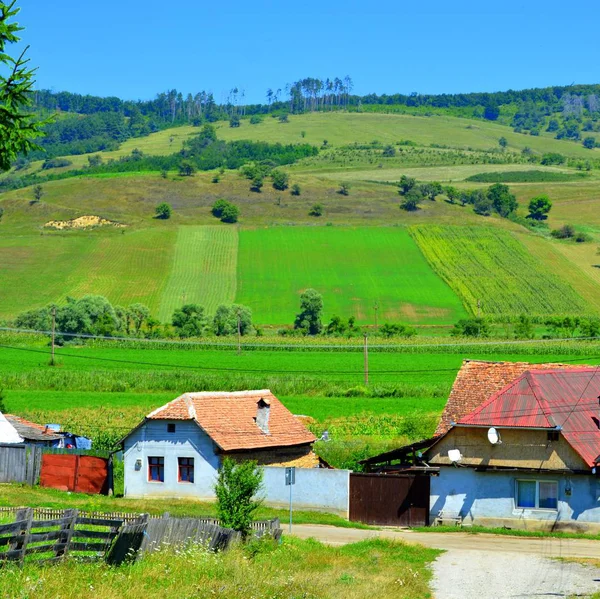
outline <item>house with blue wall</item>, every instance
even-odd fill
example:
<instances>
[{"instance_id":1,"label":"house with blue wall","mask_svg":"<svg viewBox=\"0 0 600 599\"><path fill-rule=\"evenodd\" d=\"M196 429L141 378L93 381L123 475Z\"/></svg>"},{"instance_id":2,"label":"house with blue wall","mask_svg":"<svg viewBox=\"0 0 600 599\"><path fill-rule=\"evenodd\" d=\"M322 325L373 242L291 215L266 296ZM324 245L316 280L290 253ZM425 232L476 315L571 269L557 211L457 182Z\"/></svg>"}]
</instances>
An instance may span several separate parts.
<instances>
[{"instance_id":1,"label":"house with blue wall","mask_svg":"<svg viewBox=\"0 0 600 599\"><path fill-rule=\"evenodd\" d=\"M600 373L598 368L548 364L541 365L488 362L466 362L459 373L436 434L421 456L422 463L439 470L439 475L431 478L430 512L432 520L439 516L459 519L464 523L525 528L568 529L580 531L600 529Z\"/></svg>"},{"instance_id":2,"label":"house with blue wall","mask_svg":"<svg viewBox=\"0 0 600 599\"><path fill-rule=\"evenodd\" d=\"M224 457L230 457L238 461L253 460L263 466L295 466L305 468L316 468L319 462L312 448L316 437L268 390L253 391L186 393L152 412L122 440L124 460L125 495L129 497L151 497L213 499L216 474Z\"/></svg>"}]
</instances>

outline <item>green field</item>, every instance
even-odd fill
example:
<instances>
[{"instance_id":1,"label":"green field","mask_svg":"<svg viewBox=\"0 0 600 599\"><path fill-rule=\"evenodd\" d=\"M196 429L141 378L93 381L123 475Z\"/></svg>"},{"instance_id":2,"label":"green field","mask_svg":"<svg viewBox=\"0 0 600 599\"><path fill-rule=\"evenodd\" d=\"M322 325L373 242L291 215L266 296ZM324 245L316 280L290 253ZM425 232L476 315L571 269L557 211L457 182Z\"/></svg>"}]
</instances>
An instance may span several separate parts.
<instances>
[{"instance_id":1,"label":"green field","mask_svg":"<svg viewBox=\"0 0 600 599\"><path fill-rule=\"evenodd\" d=\"M178 231L173 261L169 278L164 290L158 313L158 317L164 321L168 321L176 308L186 303L197 303L205 307L212 315L220 303L232 303L235 299L236 293L238 242L238 232L236 227L210 226L181 226Z\"/></svg>"},{"instance_id":2,"label":"green field","mask_svg":"<svg viewBox=\"0 0 600 599\"><path fill-rule=\"evenodd\" d=\"M307 288L316 288L323 294L326 319L335 314L344 317L354 316L359 323L374 322L374 306L377 302L380 321L401 321L413 323L451 323L466 315L457 297L428 266L421 253L404 228L361 228L343 229L331 227L285 228L241 230L237 301L253 308L257 321L272 324L291 323L298 308L298 296Z\"/></svg>"},{"instance_id":3,"label":"green field","mask_svg":"<svg viewBox=\"0 0 600 599\"><path fill-rule=\"evenodd\" d=\"M590 311L589 307L574 290L542 262L534 258L511 233L488 227L467 227L419 226L411 229L411 233L431 265L455 291L472 313L500 317L508 317L521 314L533 315L585 314Z\"/></svg>"}]
</instances>

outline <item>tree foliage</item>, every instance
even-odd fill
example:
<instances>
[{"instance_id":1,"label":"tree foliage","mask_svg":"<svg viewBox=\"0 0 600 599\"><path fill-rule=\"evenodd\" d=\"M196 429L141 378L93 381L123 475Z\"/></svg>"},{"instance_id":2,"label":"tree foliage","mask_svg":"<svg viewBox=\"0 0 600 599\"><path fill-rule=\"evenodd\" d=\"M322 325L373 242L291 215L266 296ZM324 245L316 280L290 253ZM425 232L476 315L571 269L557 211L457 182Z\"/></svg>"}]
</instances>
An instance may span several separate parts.
<instances>
[{"instance_id":1,"label":"tree foliage","mask_svg":"<svg viewBox=\"0 0 600 599\"><path fill-rule=\"evenodd\" d=\"M16 58L11 57L7 52L7 45L19 42L18 32L24 29L11 20L18 14L20 9L16 8L16 0L8 3L0 2L0 64L8 68L8 75L0 78L0 171L7 171L18 154L26 154L39 147L34 140L42 136L42 127L47 123L34 120L33 115L26 110L32 103L32 96L35 70L28 67L28 61L25 57L26 49Z\"/></svg>"},{"instance_id":2,"label":"tree foliage","mask_svg":"<svg viewBox=\"0 0 600 599\"><path fill-rule=\"evenodd\" d=\"M229 305L223 304L217 307L213 321L213 331L216 336L223 336L236 335L238 332L238 321L240 334L243 336L252 334L254 330L252 323L252 313L249 307L239 304L231 304Z\"/></svg>"},{"instance_id":3,"label":"tree foliage","mask_svg":"<svg viewBox=\"0 0 600 599\"><path fill-rule=\"evenodd\" d=\"M473 318L469 319L462 319L455 324L451 334L454 336L477 337L489 337L490 331L489 324L482 318Z\"/></svg>"},{"instance_id":4,"label":"tree foliage","mask_svg":"<svg viewBox=\"0 0 600 599\"><path fill-rule=\"evenodd\" d=\"M323 327L321 319L323 308L323 299L321 294L314 289L310 288L303 293L300 298L300 313L296 315L294 323L294 329L299 329L306 335L316 335L322 332Z\"/></svg>"},{"instance_id":5,"label":"tree foliage","mask_svg":"<svg viewBox=\"0 0 600 599\"><path fill-rule=\"evenodd\" d=\"M529 213L527 217L539 221L547 219L547 216L552 207L552 203L546 194L542 194L535 197L530 200L528 207Z\"/></svg>"},{"instance_id":6,"label":"tree foliage","mask_svg":"<svg viewBox=\"0 0 600 599\"><path fill-rule=\"evenodd\" d=\"M170 218L172 213L172 208L167 202L163 202L156 206L155 211L156 218L165 220Z\"/></svg>"},{"instance_id":7,"label":"tree foliage","mask_svg":"<svg viewBox=\"0 0 600 599\"><path fill-rule=\"evenodd\" d=\"M195 337L200 337L205 333L208 321L203 307L196 304L186 304L174 312L172 318L172 324L177 335L182 338Z\"/></svg>"},{"instance_id":8,"label":"tree foliage","mask_svg":"<svg viewBox=\"0 0 600 599\"><path fill-rule=\"evenodd\" d=\"M238 463L226 456L223 461L218 473L217 480L214 488L217 499L216 510L221 526L239 531L244 537L249 534L254 513L261 504L260 500L254 499L262 487L263 473L255 461L249 461Z\"/></svg>"}]
</instances>

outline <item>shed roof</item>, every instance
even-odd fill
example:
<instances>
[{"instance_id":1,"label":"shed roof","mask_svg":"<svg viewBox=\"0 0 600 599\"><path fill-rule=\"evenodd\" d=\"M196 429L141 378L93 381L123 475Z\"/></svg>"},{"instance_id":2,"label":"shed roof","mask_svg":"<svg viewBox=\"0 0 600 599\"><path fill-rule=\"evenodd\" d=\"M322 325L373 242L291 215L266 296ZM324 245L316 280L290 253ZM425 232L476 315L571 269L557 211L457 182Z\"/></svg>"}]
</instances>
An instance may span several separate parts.
<instances>
[{"instance_id":1,"label":"shed roof","mask_svg":"<svg viewBox=\"0 0 600 599\"><path fill-rule=\"evenodd\" d=\"M527 371L503 389L497 392L472 412L459 420L458 424L489 427L534 428L560 429L565 439L591 468L596 464L600 451L600 414L598 397L600 390L600 367L576 367L571 369L535 370Z\"/></svg>"},{"instance_id":2,"label":"shed roof","mask_svg":"<svg viewBox=\"0 0 600 599\"><path fill-rule=\"evenodd\" d=\"M553 363L533 364L525 362L501 362L465 360L458 372L449 397L435 432L436 436L446 433L453 424L474 410L496 393L518 378L525 372L532 369L538 370L559 369L565 370L582 368L580 365L561 364Z\"/></svg>"},{"instance_id":3,"label":"shed roof","mask_svg":"<svg viewBox=\"0 0 600 599\"><path fill-rule=\"evenodd\" d=\"M317 438L268 390L255 390L234 392L207 392L185 393L146 416L148 420L193 420L202 428L223 451L229 451L301 445L314 442ZM256 423L258 403L262 400L269 408L268 433L262 431Z\"/></svg>"},{"instance_id":4,"label":"shed roof","mask_svg":"<svg viewBox=\"0 0 600 599\"><path fill-rule=\"evenodd\" d=\"M64 435L56 432L43 425L36 424L14 415L4 414L6 419L16 430L21 437L26 441L52 441L61 439Z\"/></svg>"}]
</instances>

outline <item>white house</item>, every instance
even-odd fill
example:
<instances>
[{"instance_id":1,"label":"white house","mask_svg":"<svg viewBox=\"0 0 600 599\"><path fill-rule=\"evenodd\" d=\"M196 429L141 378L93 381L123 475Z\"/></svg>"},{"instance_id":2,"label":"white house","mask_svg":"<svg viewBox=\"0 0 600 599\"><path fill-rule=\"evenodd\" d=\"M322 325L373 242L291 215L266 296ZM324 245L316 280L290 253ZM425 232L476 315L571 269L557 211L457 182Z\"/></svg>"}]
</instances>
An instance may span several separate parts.
<instances>
[{"instance_id":1,"label":"white house","mask_svg":"<svg viewBox=\"0 0 600 599\"><path fill-rule=\"evenodd\" d=\"M125 495L131 497L157 497L210 499L214 497L213 487L216 473L224 456L238 460L254 460L265 466L296 466L304 468L318 467L318 460L311 448L316 438L268 389L256 391L187 393L152 412L122 440L125 474Z\"/></svg>"}]
</instances>

